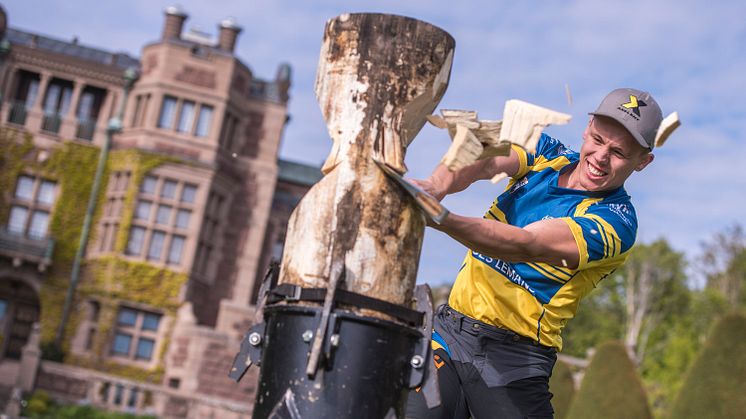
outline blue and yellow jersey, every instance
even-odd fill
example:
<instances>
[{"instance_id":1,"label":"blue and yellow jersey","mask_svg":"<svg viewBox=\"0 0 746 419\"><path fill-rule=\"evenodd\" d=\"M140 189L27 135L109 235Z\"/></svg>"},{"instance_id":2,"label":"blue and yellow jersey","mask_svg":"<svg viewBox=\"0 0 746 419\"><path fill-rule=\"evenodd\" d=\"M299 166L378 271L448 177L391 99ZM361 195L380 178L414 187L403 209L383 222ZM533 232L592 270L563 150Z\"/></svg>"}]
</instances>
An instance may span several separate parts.
<instances>
[{"instance_id":1,"label":"blue and yellow jersey","mask_svg":"<svg viewBox=\"0 0 746 419\"><path fill-rule=\"evenodd\" d=\"M577 244L580 257L579 266L575 269L543 263L510 263L469 250L455 281L448 304L461 313L486 323L509 329L524 336L538 340L541 344L562 349L560 330L575 315L581 298L588 294L602 279L623 263L636 238L637 222L635 211L623 187L611 191L591 192L558 187L558 179L562 172L572 167L579 159L579 153L566 148L561 142L542 134L535 154L528 154L521 147L513 146L520 159L520 168L505 190L493 203L484 218L522 227L540 220L555 218L564 220L570 228Z\"/></svg>"}]
</instances>

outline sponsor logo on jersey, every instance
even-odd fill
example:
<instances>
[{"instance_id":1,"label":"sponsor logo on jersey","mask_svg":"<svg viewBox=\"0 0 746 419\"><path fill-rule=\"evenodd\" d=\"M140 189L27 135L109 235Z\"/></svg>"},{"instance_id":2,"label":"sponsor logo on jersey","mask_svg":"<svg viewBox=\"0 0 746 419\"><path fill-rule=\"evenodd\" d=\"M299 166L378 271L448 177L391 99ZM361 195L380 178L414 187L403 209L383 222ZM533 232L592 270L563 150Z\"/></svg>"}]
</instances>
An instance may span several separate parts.
<instances>
[{"instance_id":1,"label":"sponsor logo on jersey","mask_svg":"<svg viewBox=\"0 0 746 419\"><path fill-rule=\"evenodd\" d=\"M527 177L523 177L512 186L510 190L510 193L514 193L515 192L519 189L524 186L528 183L528 181Z\"/></svg>"},{"instance_id":2,"label":"sponsor logo on jersey","mask_svg":"<svg viewBox=\"0 0 746 419\"><path fill-rule=\"evenodd\" d=\"M621 218L623 222L629 226L633 225L632 224L632 213L628 205L626 204L613 203L608 205L610 210L616 214Z\"/></svg>"},{"instance_id":3,"label":"sponsor logo on jersey","mask_svg":"<svg viewBox=\"0 0 746 419\"><path fill-rule=\"evenodd\" d=\"M502 260L483 255L477 252L472 251L472 256L486 264L512 282L526 289L531 295L536 296L536 292L515 270L512 265Z\"/></svg>"}]
</instances>

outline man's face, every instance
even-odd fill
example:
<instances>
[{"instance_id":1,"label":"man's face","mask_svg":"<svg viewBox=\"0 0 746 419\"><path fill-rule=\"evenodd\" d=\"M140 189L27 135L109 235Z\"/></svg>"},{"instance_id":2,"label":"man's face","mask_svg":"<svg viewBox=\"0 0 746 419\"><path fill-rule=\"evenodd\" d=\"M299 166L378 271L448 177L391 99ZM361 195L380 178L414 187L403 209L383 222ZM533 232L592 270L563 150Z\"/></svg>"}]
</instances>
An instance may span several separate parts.
<instances>
[{"instance_id":1,"label":"man's face","mask_svg":"<svg viewBox=\"0 0 746 419\"><path fill-rule=\"evenodd\" d=\"M639 144L623 126L610 118L594 116L590 121L583 135L583 144L580 152L580 156L578 180L582 188L589 191L606 191L620 187L634 171L640 171L653 160L653 155Z\"/></svg>"}]
</instances>

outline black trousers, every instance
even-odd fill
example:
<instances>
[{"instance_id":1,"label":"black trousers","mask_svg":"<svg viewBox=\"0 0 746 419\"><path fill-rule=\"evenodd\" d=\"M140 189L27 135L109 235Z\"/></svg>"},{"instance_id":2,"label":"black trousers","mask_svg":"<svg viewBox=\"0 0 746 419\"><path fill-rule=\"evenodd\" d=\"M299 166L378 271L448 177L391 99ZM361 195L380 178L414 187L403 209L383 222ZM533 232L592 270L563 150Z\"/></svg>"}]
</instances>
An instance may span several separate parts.
<instances>
[{"instance_id":1,"label":"black trousers","mask_svg":"<svg viewBox=\"0 0 746 419\"><path fill-rule=\"evenodd\" d=\"M407 400L406 419L467 419L471 417L475 419L492 418L498 419L529 418L554 418L550 400L552 396L548 387L548 377L533 377L515 381L504 386L489 388L480 377L473 365L452 362L443 349L437 349L434 355L439 358L438 363L444 363L438 370L441 395L441 405L431 410L427 408L422 392L411 391ZM465 382L460 379L459 375L473 378Z\"/></svg>"},{"instance_id":2,"label":"black trousers","mask_svg":"<svg viewBox=\"0 0 746 419\"><path fill-rule=\"evenodd\" d=\"M431 418L454 419L494 419L554 418L548 382L556 356L554 350L546 347L533 347L530 343L520 342L508 331L488 329L495 328L480 322L480 327L474 328L475 320L466 318L446 306L436 314L435 329L450 346L451 357L444 349L436 349L433 354L433 363L428 366L437 369L441 396L441 405L431 410L427 408L422 392L410 391L407 403L406 418L417 419ZM527 363L537 362L545 363L544 370L548 369L547 373L539 373L536 367L522 371L508 368L517 363L516 354L535 352L526 358ZM495 368L485 368L483 362L490 362ZM485 381L485 375L490 384Z\"/></svg>"}]
</instances>

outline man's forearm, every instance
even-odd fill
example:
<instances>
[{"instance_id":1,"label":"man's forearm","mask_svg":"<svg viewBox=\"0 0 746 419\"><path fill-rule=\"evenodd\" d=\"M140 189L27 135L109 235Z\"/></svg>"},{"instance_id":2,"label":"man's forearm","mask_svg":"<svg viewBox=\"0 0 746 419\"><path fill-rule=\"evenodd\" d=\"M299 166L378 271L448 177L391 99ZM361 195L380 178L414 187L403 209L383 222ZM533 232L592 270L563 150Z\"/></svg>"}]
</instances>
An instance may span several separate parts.
<instances>
[{"instance_id":1,"label":"man's forearm","mask_svg":"<svg viewBox=\"0 0 746 419\"><path fill-rule=\"evenodd\" d=\"M447 234L468 248L484 255L502 259L509 262L526 261L537 257L532 254L534 234L521 228L491 220L472 217L466 217L455 214L450 214L441 225L432 225L432 227Z\"/></svg>"},{"instance_id":2,"label":"man's forearm","mask_svg":"<svg viewBox=\"0 0 746 419\"><path fill-rule=\"evenodd\" d=\"M484 255L504 260L508 262L540 262L574 269L580 264L580 256L578 246L570 228L564 219L541 220L521 228L493 220L471 217L466 217L451 213L440 225L430 226L444 232L470 249Z\"/></svg>"}]
</instances>

